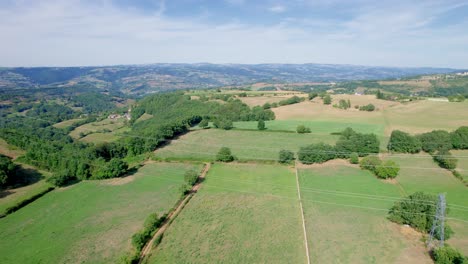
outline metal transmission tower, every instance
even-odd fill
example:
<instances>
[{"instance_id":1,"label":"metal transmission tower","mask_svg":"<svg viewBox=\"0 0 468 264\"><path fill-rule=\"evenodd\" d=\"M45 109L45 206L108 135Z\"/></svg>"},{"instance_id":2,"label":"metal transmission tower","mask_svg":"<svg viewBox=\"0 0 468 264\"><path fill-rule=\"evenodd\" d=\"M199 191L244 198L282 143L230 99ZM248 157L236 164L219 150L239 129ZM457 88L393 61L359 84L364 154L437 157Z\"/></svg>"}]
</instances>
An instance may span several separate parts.
<instances>
[{"instance_id":1,"label":"metal transmission tower","mask_svg":"<svg viewBox=\"0 0 468 264\"><path fill-rule=\"evenodd\" d=\"M438 202L436 206L436 213L434 216L433 224L430 232L430 236L428 241L427 246L430 247L434 239L434 237L436 233L436 231L439 231L439 245L441 248L444 244L444 227L445 219L446 203L445 194L439 194L438 198Z\"/></svg>"}]
</instances>

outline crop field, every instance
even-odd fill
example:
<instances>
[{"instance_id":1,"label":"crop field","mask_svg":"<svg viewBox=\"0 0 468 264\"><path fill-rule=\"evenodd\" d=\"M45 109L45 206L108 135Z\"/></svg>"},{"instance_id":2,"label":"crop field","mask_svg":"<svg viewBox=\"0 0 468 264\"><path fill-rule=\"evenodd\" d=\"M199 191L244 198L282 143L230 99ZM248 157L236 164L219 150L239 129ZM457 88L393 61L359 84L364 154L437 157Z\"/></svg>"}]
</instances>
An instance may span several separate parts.
<instances>
[{"instance_id":1,"label":"crop field","mask_svg":"<svg viewBox=\"0 0 468 264\"><path fill-rule=\"evenodd\" d=\"M398 199L402 194L397 185L379 180L369 172L350 165L345 161L334 161L319 165L309 166L299 169L299 176L307 231L309 240L311 259L316 263L431 263L430 258L426 255L418 234L410 229L406 230L402 227L392 223L386 219L387 211L392 205L394 200Z\"/></svg>"},{"instance_id":2,"label":"crop field","mask_svg":"<svg viewBox=\"0 0 468 264\"><path fill-rule=\"evenodd\" d=\"M306 263L306 257L302 227L301 214L297 197L296 182L293 170L287 167L274 165L236 164L214 164L210 170L201 189L184 209L167 230L161 243L152 253L147 263L221 263L227 261L231 263Z\"/></svg>"},{"instance_id":3,"label":"crop field","mask_svg":"<svg viewBox=\"0 0 468 264\"><path fill-rule=\"evenodd\" d=\"M186 170L193 168L198 170L202 167L188 164L166 163L151 163L140 168L136 174L127 177L101 181L87 181L53 191L18 211L0 220L0 263L117 263L120 257L131 249L131 236L142 228L145 218L151 213L156 212L161 215L171 209L180 196L178 188L183 182L183 176Z\"/></svg>"},{"instance_id":4,"label":"crop field","mask_svg":"<svg viewBox=\"0 0 468 264\"><path fill-rule=\"evenodd\" d=\"M302 134L283 132L273 132L233 130L229 131L217 129L206 129L204 130L196 130L182 136L178 140L173 140L170 144L156 150L155 154L157 158L166 158L196 160L214 160L217 153L222 146L231 148L232 153L240 160L263 160L276 161L278 158L278 154L281 149L288 149L292 151L296 151L301 147L313 143L324 142L333 144L340 136L327 134Z\"/></svg>"}]
</instances>

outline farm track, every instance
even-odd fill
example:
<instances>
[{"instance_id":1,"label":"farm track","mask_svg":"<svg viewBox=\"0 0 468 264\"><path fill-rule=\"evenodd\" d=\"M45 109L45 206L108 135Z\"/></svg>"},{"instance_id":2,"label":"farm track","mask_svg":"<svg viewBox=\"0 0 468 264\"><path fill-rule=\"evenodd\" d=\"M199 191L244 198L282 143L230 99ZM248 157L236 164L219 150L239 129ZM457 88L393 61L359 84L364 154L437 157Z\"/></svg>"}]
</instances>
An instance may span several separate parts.
<instances>
[{"instance_id":1,"label":"farm track","mask_svg":"<svg viewBox=\"0 0 468 264\"><path fill-rule=\"evenodd\" d=\"M308 241L306 227L305 223L305 219L302 202L301 197L300 189L298 172L297 163L298 163L296 159L295 164L295 172L297 188L298 193L299 203L301 211L301 215L303 228L304 239L304 243L306 251L307 263L310 264L310 259Z\"/></svg>"},{"instance_id":2,"label":"farm track","mask_svg":"<svg viewBox=\"0 0 468 264\"><path fill-rule=\"evenodd\" d=\"M167 218L161 227L157 231L153 236L149 242L144 246L140 254L139 264L144 263L145 258L147 257L152 249L152 246L157 238L163 235L164 233L173 221L186 205L197 191L201 188L201 185L205 177L211 166L211 163L206 163L200 175L196 184L192 188L189 195L182 199L176 207L176 209L171 212L167 217Z\"/></svg>"}]
</instances>

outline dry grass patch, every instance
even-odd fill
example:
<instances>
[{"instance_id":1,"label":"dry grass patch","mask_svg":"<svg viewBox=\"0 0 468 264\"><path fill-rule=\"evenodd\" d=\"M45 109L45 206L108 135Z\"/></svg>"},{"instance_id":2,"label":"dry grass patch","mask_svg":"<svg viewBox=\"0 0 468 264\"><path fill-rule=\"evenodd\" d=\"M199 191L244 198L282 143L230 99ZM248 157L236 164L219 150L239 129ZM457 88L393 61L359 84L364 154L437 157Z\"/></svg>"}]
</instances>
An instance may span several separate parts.
<instances>
[{"instance_id":1,"label":"dry grass patch","mask_svg":"<svg viewBox=\"0 0 468 264\"><path fill-rule=\"evenodd\" d=\"M10 145L4 140L0 138L0 154L2 154L13 159L15 159L25 153L24 151L14 146Z\"/></svg>"}]
</instances>

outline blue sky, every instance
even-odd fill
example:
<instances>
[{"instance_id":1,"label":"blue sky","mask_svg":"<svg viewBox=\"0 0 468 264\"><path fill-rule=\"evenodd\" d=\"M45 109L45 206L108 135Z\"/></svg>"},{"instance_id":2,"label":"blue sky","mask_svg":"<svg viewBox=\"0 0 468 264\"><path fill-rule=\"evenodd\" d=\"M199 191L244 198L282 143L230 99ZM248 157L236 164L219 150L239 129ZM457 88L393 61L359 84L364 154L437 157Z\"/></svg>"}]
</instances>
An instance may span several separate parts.
<instances>
[{"instance_id":1,"label":"blue sky","mask_svg":"<svg viewBox=\"0 0 468 264\"><path fill-rule=\"evenodd\" d=\"M364 0L216 0L146 0L142 1L114 0L0 0L0 66L58 66L136 64L167 62L258 63L321 63L396 66L418 66L468 68L468 2L456 0L386 1Z\"/></svg>"}]
</instances>

